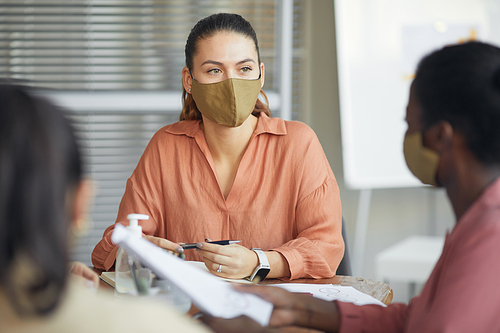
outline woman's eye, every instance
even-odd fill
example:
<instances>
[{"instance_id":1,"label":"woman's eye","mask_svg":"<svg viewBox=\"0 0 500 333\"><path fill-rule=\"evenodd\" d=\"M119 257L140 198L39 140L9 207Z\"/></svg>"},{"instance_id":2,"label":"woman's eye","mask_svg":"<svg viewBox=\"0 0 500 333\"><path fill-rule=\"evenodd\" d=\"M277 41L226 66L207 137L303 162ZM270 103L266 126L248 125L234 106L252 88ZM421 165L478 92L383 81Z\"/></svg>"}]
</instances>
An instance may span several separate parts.
<instances>
[{"instance_id":1,"label":"woman's eye","mask_svg":"<svg viewBox=\"0 0 500 333\"><path fill-rule=\"evenodd\" d=\"M217 68L213 68L215 69L211 69L207 72L209 73L214 74L220 74L221 72L221 70Z\"/></svg>"},{"instance_id":2,"label":"woman's eye","mask_svg":"<svg viewBox=\"0 0 500 333\"><path fill-rule=\"evenodd\" d=\"M252 68L247 66L242 68L241 67L241 71L244 73L247 73L253 70L252 69Z\"/></svg>"}]
</instances>

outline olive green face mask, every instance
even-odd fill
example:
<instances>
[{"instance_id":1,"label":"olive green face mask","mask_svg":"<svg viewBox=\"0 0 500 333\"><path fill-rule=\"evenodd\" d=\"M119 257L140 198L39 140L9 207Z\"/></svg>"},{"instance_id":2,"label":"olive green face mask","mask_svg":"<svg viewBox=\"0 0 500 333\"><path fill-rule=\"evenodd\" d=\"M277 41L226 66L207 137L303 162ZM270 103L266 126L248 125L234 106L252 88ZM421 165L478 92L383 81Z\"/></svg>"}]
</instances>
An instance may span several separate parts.
<instances>
[{"instance_id":1,"label":"olive green face mask","mask_svg":"<svg viewBox=\"0 0 500 333\"><path fill-rule=\"evenodd\" d=\"M254 80L232 78L216 83L204 84L200 83L193 79L191 89L191 93L198 109L204 116L220 125L228 127L238 127L247 119L254 109L261 87L260 75L259 78Z\"/></svg>"},{"instance_id":2,"label":"olive green face mask","mask_svg":"<svg viewBox=\"0 0 500 333\"><path fill-rule=\"evenodd\" d=\"M435 186L439 186L436 177L439 160L439 155L434 151L423 146L422 141L422 134L419 132L404 136L404 154L407 166L414 175L423 183Z\"/></svg>"}]
</instances>

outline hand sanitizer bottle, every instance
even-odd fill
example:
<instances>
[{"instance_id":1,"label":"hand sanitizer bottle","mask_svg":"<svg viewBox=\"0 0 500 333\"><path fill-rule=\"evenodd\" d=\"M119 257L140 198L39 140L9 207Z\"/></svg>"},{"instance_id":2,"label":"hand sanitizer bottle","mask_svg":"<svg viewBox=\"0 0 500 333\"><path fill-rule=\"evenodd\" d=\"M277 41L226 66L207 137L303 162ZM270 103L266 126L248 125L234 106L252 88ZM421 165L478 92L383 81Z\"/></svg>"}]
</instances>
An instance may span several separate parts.
<instances>
[{"instance_id":1,"label":"hand sanitizer bottle","mask_svg":"<svg viewBox=\"0 0 500 333\"><path fill-rule=\"evenodd\" d=\"M132 274L136 272L132 272L133 267L131 267L129 259L135 260L124 249L120 247L117 253L115 267L115 296L120 298L132 295L138 295L138 291ZM133 232L134 236L139 238L142 237L142 227L138 223L139 220L148 220L150 216L141 214L130 214L126 217L129 221L129 225L127 229Z\"/></svg>"}]
</instances>

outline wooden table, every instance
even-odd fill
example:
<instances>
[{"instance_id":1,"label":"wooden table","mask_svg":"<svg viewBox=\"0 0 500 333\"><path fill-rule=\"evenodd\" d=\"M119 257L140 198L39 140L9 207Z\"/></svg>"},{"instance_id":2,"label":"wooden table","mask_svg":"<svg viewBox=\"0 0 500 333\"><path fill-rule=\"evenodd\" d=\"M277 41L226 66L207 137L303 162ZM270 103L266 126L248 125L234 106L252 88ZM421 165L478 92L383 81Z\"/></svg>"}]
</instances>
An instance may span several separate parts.
<instances>
[{"instance_id":1,"label":"wooden table","mask_svg":"<svg viewBox=\"0 0 500 333\"><path fill-rule=\"evenodd\" d=\"M351 286L359 291L360 291L372 296L387 305L389 305L393 298L393 290L386 284L381 282L363 278L350 276L333 276L335 277L324 279L299 279L287 281L283 281L278 279L267 279L259 284L269 285L281 283L299 283L322 284L336 284L344 286ZM320 333L320 331L296 327L284 327L276 330L277 333ZM100 287L104 289L113 289L113 287L100 279ZM187 314L192 316L199 311L198 309L193 305ZM93 268L99 274L103 271Z\"/></svg>"},{"instance_id":2,"label":"wooden table","mask_svg":"<svg viewBox=\"0 0 500 333\"><path fill-rule=\"evenodd\" d=\"M348 276L335 276L331 278L319 279L299 279L287 281L283 281L278 279L273 279L265 280L259 284L263 284L270 285L280 283L298 283L321 284L337 284L343 286L350 286L379 300L388 306L393 298L393 291L387 284L377 281L358 277Z\"/></svg>"},{"instance_id":3,"label":"wooden table","mask_svg":"<svg viewBox=\"0 0 500 333\"><path fill-rule=\"evenodd\" d=\"M390 304L393 298L393 291L387 284L377 281L358 277L348 276L335 276L331 278L321 279L299 279L287 281L283 281L278 279L267 279L260 283L261 284L269 285L281 283L299 283L322 284L337 284L343 286L351 286L357 290L372 296L387 305ZM104 289L112 289L112 287L100 279L100 287ZM94 271L100 275L102 271L94 268Z\"/></svg>"}]
</instances>

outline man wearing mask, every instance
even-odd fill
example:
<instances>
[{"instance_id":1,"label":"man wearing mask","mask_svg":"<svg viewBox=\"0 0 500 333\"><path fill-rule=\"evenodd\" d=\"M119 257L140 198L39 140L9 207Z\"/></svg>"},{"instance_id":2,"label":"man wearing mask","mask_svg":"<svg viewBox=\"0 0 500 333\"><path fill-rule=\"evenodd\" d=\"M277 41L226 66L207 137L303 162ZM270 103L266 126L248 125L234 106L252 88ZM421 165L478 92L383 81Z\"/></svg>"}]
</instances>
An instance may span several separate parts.
<instances>
[{"instance_id":1,"label":"man wearing mask","mask_svg":"<svg viewBox=\"0 0 500 333\"><path fill-rule=\"evenodd\" d=\"M406 118L408 125L404 143L404 154L409 168L423 183L445 187L457 220L455 227L447 236L442 254L420 296L413 298L409 304L392 304L387 307L373 305L357 306L350 303L328 302L303 295L289 293L279 288L250 286L236 287L247 292L253 292L275 305L269 326L300 326L333 332L500 332L498 313L500 306L500 288L498 288L500 240L500 126L500 48L477 42L446 47L425 57L420 63L411 89ZM205 316L203 320L218 332L248 331L262 332L267 330L245 318L225 320Z\"/></svg>"}]
</instances>

